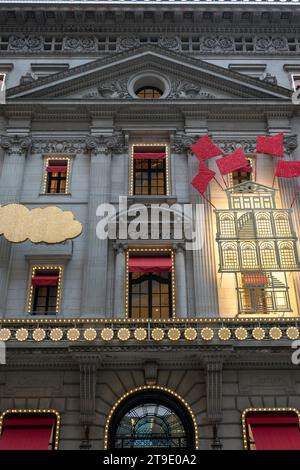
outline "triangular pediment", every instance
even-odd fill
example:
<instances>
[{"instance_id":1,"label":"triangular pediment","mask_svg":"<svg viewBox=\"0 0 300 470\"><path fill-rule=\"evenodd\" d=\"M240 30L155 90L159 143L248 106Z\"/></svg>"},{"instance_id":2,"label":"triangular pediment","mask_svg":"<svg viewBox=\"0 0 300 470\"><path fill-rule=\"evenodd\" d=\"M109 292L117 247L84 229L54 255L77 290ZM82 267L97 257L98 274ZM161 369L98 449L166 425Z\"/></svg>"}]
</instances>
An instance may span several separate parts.
<instances>
[{"instance_id":1,"label":"triangular pediment","mask_svg":"<svg viewBox=\"0 0 300 470\"><path fill-rule=\"evenodd\" d=\"M233 99L237 100L250 99L287 101L290 96L290 90L255 79L199 59L195 59L178 52L163 50L154 46L146 46L120 53L75 67L68 70L42 79L34 80L30 83L12 88L7 91L7 102L18 101L23 99L51 98L56 102L67 99L88 101L103 100L120 100L129 99L134 100L135 96L130 89L130 82L132 77L141 74L162 77L167 83L167 88L163 98L167 100L220 100Z\"/></svg>"},{"instance_id":2,"label":"triangular pediment","mask_svg":"<svg viewBox=\"0 0 300 470\"><path fill-rule=\"evenodd\" d=\"M262 184L250 181L246 181L242 183L241 183L230 188L226 189L226 192L230 194L245 193L249 194L250 193L264 193L273 194L275 193L275 189L269 187Z\"/></svg>"}]
</instances>

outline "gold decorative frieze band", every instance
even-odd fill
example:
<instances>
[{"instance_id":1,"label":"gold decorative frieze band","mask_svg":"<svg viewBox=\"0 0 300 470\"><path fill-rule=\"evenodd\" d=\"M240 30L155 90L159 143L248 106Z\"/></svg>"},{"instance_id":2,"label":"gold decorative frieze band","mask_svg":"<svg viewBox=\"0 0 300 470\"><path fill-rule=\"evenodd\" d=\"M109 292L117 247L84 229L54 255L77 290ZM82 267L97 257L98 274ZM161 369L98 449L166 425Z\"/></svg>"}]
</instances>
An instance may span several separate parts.
<instances>
[{"instance_id":1,"label":"gold decorative frieze band","mask_svg":"<svg viewBox=\"0 0 300 470\"><path fill-rule=\"evenodd\" d=\"M113 344L150 342L155 343L172 343L183 344L190 343L205 344L210 343L214 344L250 341L255 342L270 341L294 341L300 337L300 322L291 319L280 322L275 319L270 322L253 322L242 320L229 321L224 322L217 319L171 319L166 321L158 320L147 321L143 320L117 319L112 320L102 319L56 319L2 319L0 323L0 341L9 342L30 342L34 343L57 342L73 342L107 344L113 341Z\"/></svg>"}]
</instances>

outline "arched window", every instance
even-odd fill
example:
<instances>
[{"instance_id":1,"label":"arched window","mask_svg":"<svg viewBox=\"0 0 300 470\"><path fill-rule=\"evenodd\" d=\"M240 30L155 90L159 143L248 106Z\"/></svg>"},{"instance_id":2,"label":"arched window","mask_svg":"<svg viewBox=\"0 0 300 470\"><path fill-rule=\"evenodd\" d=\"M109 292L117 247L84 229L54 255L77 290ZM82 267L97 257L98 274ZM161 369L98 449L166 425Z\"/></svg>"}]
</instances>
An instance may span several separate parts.
<instances>
[{"instance_id":1,"label":"arched window","mask_svg":"<svg viewBox=\"0 0 300 470\"><path fill-rule=\"evenodd\" d=\"M290 225L288 215L283 213L279 213L281 214L277 214L274 216L275 220L275 224L276 232L277 236L283 236L283 237L292 235L291 234Z\"/></svg>"},{"instance_id":2,"label":"arched window","mask_svg":"<svg viewBox=\"0 0 300 470\"><path fill-rule=\"evenodd\" d=\"M138 98L143 99L158 99L161 97L163 93L162 92L159 88L151 86L145 86L136 90L136 94Z\"/></svg>"},{"instance_id":3,"label":"arched window","mask_svg":"<svg viewBox=\"0 0 300 470\"><path fill-rule=\"evenodd\" d=\"M221 236L228 237L233 237L236 235L234 219L233 215L229 214L225 214L220 216L220 228Z\"/></svg>"},{"instance_id":4,"label":"arched window","mask_svg":"<svg viewBox=\"0 0 300 470\"><path fill-rule=\"evenodd\" d=\"M257 258L255 245L248 243L244 243L241 247L242 267L245 268L253 268L257 267Z\"/></svg>"},{"instance_id":5,"label":"arched window","mask_svg":"<svg viewBox=\"0 0 300 470\"><path fill-rule=\"evenodd\" d=\"M260 247L260 251L262 266L265 268L275 268L277 267L277 263L275 249L274 245L271 243L262 243Z\"/></svg>"},{"instance_id":6,"label":"arched window","mask_svg":"<svg viewBox=\"0 0 300 470\"><path fill-rule=\"evenodd\" d=\"M192 418L189 412L179 400L160 390L152 389L135 393L131 396L123 401L117 408L108 424L108 446L111 449L128 448L170 448L191 449L195 447L195 438Z\"/></svg>"},{"instance_id":7,"label":"arched window","mask_svg":"<svg viewBox=\"0 0 300 470\"><path fill-rule=\"evenodd\" d=\"M261 213L256 216L256 218L257 232L259 237L267 237L272 236L272 227L270 218L270 214L265 213Z\"/></svg>"},{"instance_id":8,"label":"arched window","mask_svg":"<svg viewBox=\"0 0 300 470\"><path fill-rule=\"evenodd\" d=\"M280 258L282 267L287 268L292 267L290 268L294 268L296 264L294 251L292 243L281 243L279 246Z\"/></svg>"},{"instance_id":9,"label":"arched window","mask_svg":"<svg viewBox=\"0 0 300 470\"><path fill-rule=\"evenodd\" d=\"M239 263L238 262L238 258L237 249L236 245L227 243L223 245L222 250L224 266L225 269L234 269L238 268Z\"/></svg>"}]
</instances>

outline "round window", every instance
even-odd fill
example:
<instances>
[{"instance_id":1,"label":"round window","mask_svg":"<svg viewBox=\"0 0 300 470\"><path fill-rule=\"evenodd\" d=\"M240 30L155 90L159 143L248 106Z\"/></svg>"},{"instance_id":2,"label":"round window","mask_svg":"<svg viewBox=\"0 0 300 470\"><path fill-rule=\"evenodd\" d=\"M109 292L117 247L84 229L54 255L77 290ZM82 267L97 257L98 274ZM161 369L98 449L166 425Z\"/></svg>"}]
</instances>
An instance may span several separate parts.
<instances>
[{"instance_id":1,"label":"round window","mask_svg":"<svg viewBox=\"0 0 300 470\"><path fill-rule=\"evenodd\" d=\"M169 94L170 90L170 86L169 82L166 77L156 75L152 72L153 73L149 73L140 74L134 77L130 80L128 84L128 88L129 92L133 98L148 100L154 100L164 98Z\"/></svg>"}]
</instances>

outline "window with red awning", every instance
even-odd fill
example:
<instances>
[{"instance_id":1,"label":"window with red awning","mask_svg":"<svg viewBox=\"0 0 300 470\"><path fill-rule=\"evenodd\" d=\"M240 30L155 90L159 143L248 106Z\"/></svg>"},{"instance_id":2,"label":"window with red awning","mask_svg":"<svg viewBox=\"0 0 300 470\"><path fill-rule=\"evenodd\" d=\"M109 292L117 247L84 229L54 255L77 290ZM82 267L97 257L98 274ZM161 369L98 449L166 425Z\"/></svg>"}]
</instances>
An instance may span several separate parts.
<instances>
[{"instance_id":1,"label":"window with red awning","mask_svg":"<svg viewBox=\"0 0 300 470\"><path fill-rule=\"evenodd\" d=\"M129 272L172 272L172 260L171 256L167 257L129 257L128 268Z\"/></svg>"},{"instance_id":2,"label":"window with red awning","mask_svg":"<svg viewBox=\"0 0 300 470\"><path fill-rule=\"evenodd\" d=\"M2 431L0 439L0 450L43 450L54 449L55 429L57 422L56 415L52 414L47 414L33 415L21 413L19 414L15 413L13 414L7 414L4 418L2 427Z\"/></svg>"},{"instance_id":3,"label":"window with red awning","mask_svg":"<svg viewBox=\"0 0 300 470\"><path fill-rule=\"evenodd\" d=\"M299 417L294 413L261 413L247 416L246 421L248 428L248 432L250 439L250 447L254 445L256 450L300 450L300 438Z\"/></svg>"}]
</instances>

